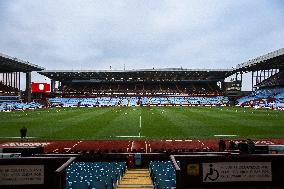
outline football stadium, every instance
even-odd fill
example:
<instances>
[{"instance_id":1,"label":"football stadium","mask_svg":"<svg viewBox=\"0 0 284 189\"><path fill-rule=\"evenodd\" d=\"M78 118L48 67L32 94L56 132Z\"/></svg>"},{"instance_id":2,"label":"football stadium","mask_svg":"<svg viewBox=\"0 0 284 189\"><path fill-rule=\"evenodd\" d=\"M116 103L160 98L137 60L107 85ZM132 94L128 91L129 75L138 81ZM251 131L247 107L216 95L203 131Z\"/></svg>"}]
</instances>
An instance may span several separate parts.
<instances>
[{"instance_id":1,"label":"football stadium","mask_svg":"<svg viewBox=\"0 0 284 189\"><path fill-rule=\"evenodd\" d=\"M284 187L283 177L284 165L284 47L236 64L225 69L215 64L214 69L201 67L197 69L186 68L187 64L180 67L160 67L146 68L114 69L91 69L87 66L80 69L71 69L67 66L62 69L32 63L17 57L12 54L0 53L0 188L15 189L21 188L60 189L137 189L146 188L159 189L248 188L279 189ZM251 85L249 90L242 90L248 79ZM46 79L43 81L33 77L36 75Z\"/></svg>"},{"instance_id":2,"label":"football stadium","mask_svg":"<svg viewBox=\"0 0 284 189\"><path fill-rule=\"evenodd\" d=\"M207 166L203 162L220 161L236 162L250 165L248 161L253 161L253 167L264 164L270 168L266 174L256 176L256 183L268 184L280 182L274 172L281 171L282 166L261 161L279 161L283 157L268 154L283 152L284 92L283 81L284 49L280 49L238 65L233 69L223 70L195 69L182 69L108 70L49 70L9 56L1 54L1 126L0 131L3 166L11 164L12 168L5 167L7 171L13 172L20 163L24 170L25 164L32 164L36 170L34 174L54 175L54 179L37 176L30 181L40 187L73 188L165 188L207 185L205 175L199 172L200 166ZM254 91L245 95L241 90L243 72L251 72L256 84L253 85ZM31 82L31 72L36 72L51 79L51 84ZM27 83L25 92L19 90L22 72L25 76ZM3 174L1 182L6 186L12 176ZM234 80L225 83L225 78L233 76ZM50 164L54 167L51 171L44 167ZM269 181L269 173L273 175L273 182ZM245 184L256 184L252 181ZM221 141L226 144L222 148ZM187 176L190 182L183 178ZM201 181L197 179L202 175ZM249 141L254 141L252 146ZM27 169L25 174L30 174ZM264 181L258 178L263 177Z\"/></svg>"}]
</instances>

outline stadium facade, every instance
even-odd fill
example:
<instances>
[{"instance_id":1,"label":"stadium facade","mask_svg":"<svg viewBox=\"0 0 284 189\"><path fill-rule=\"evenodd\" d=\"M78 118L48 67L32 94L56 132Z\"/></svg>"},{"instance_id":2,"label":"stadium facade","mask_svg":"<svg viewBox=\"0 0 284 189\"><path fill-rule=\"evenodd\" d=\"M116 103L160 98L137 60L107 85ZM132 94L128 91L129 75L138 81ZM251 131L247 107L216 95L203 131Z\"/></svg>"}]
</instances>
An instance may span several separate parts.
<instances>
[{"instance_id":1,"label":"stadium facade","mask_svg":"<svg viewBox=\"0 0 284 189\"><path fill-rule=\"evenodd\" d=\"M180 96L189 98L191 97L205 96L227 97L217 104L233 105L237 104L242 106L260 104L257 102L261 102L267 106L282 106L282 92L283 82L284 48L280 49L237 65L235 69L188 69L178 68L156 69L124 70L46 70L39 66L2 54L0 63L1 81L1 95L2 101L8 100L25 99L28 103L33 99L42 102L56 97L73 98L120 97L178 97ZM34 93L31 97L31 71L36 71L40 74L47 77L51 80L51 94ZM243 79L242 74L251 72L252 91L259 90L271 87L279 87L274 93L259 96L254 93L250 94L241 91ZM26 73L26 89L24 94L19 89L20 84L20 73ZM189 105L191 104L196 105L195 100L185 99L183 103ZM170 99L168 104L179 104L181 103ZM244 98L239 101L241 97L247 95L256 97L254 98ZM140 104L141 99L137 98L135 103ZM214 102L210 103L210 99L205 100L211 106ZM121 104L122 99L118 99L117 104ZM224 81L228 77L233 78L229 81ZM96 99L91 99L91 101L99 101ZM202 99L194 99L197 101L202 101ZM46 102L43 104L47 105L50 103ZM128 102L123 104L132 104ZM166 104L161 102L159 104Z\"/></svg>"}]
</instances>

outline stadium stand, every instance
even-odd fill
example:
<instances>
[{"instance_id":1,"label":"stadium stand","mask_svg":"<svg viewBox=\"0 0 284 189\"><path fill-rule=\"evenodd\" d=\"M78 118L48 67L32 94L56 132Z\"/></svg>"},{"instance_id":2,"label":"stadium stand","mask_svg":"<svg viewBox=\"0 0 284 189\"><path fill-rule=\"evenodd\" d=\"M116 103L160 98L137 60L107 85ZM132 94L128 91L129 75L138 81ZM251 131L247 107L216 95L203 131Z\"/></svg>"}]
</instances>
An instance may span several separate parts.
<instances>
[{"instance_id":1,"label":"stadium stand","mask_svg":"<svg viewBox=\"0 0 284 189\"><path fill-rule=\"evenodd\" d=\"M179 106L200 105L226 105L228 102L228 98L224 96L205 97L195 96L196 97L186 96L183 97L179 96L169 96L167 97L108 97L86 98L51 98L49 99L51 106L72 107L101 107L124 106Z\"/></svg>"},{"instance_id":2,"label":"stadium stand","mask_svg":"<svg viewBox=\"0 0 284 189\"><path fill-rule=\"evenodd\" d=\"M19 102L20 100L20 96L0 96L0 103L3 102Z\"/></svg>"},{"instance_id":3,"label":"stadium stand","mask_svg":"<svg viewBox=\"0 0 284 189\"><path fill-rule=\"evenodd\" d=\"M19 91L19 89L17 88L15 88L11 86L6 85L2 82L0 80L0 96L4 95L6 96L10 95L8 96L17 95Z\"/></svg>"},{"instance_id":4,"label":"stadium stand","mask_svg":"<svg viewBox=\"0 0 284 189\"><path fill-rule=\"evenodd\" d=\"M104 83L100 84L86 83L66 83L58 89L63 92L61 93L68 94L77 95L86 94L90 95L93 94L97 94L104 95L109 94L113 95L122 94L122 95L131 94L140 95L138 94L147 95L151 95L160 94L183 95L181 94L188 95L215 95L222 94L222 90L215 84L217 83L203 82L195 83L190 82L180 83L150 83L145 82L141 83L126 83L128 84L120 83L114 84Z\"/></svg>"},{"instance_id":5,"label":"stadium stand","mask_svg":"<svg viewBox=\"0 0 284 189\"><path fill-rule=\"evenodd\" d=\"M217 83L222 81L231 74L232 70L224 70L220 69L212 70L208 69L200 70L170 68L172 69L134 70L102 70L86 71L82 70L66 71L40 71L39 73L49 78L54 81L60 81L60 84L56 93L63 96L89 96L98 95L102 96L107 95L113 96L118 95L126 96L133 95L140 95L144 96L151 95L206 95L219 95L223 94L223 90Z\"/></svg>"},{"instance_id":6,"label":"stadium stand","mask_svg":"<svg viewBox=\"0 0 284 189\"><path fill-rule=\"evenodd\" d=\"M15 102L0 102L0 112L3 111L11 111L18 110L35 109L42 108L43 106L44 105L34 102L27 103Z\"/></svg>"},{"instance_id":7,"label":"stadium stand","mask_svg":"<svg viewBox=\"0 0 284 189\"><path fill-rule=\"evenodd\" d=\"M21 73L25 73L26 77L26 81L25 100L28 102L32 101L31 100L31 72L34 71L38 71L43 70L45 69L37 65L32 64L27 61L24 61L15 57L13 57L0 53L0 96L16 96L20 95L21 81L20 83L21 77Z\"/></svg>"},{"instance_id":8,"label":"stadium stand","mask_svg":"<svg viewBox=\"0 0 284 189\"><path fill-rule=\"evenodd\" d=\"M270 88L262 88L257 90L250 95L248 96L243 97L239 99L238 100L238 105L243 107L244 106L259 107L268 108L279 109L283 109L284 107L284 88L282 87L274 87Z\"/></svg>"},{"instance_id":9,"label":"stadium stand","mask_svg":"<svg viewBox=\"0 0 284 189\"><path fill-rule=\"evenodd\" d=\"M282 71L281 71L277 73L264 80L257 85L257 86L261 88L266 87L280 86L284 84L284 72Z\"/></svg>"}]
</instances>

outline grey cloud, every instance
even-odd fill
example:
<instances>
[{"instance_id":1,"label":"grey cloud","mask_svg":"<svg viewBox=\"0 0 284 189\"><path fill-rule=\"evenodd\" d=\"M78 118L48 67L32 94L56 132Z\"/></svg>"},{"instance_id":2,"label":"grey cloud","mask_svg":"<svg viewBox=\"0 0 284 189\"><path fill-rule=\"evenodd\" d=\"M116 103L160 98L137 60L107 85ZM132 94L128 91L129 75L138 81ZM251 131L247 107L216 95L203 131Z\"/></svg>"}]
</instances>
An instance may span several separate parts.
<instances>
[{"instance_id":1,"label":"grey cloud","mask_svg":"<svg viewBox=\"0 0 284 189\"><path fill-rule=\"evenodd\" d=\"M205 0L199 1L175 0L159 0L155 1L147 0L138 1L128 0L104 0L99 1L87 0L77 1L73 0L65 1L12 0L0 2L0 51L7 54L21 58L50 69L109 69L109 65L114 69L122 69L124 64L127 69L161 67L208 68L230 68L243 61L274 50L284 46L284 22L283 3L276 0L244 1L246 0L234 1Z\"/></svg>"}]
</instances>

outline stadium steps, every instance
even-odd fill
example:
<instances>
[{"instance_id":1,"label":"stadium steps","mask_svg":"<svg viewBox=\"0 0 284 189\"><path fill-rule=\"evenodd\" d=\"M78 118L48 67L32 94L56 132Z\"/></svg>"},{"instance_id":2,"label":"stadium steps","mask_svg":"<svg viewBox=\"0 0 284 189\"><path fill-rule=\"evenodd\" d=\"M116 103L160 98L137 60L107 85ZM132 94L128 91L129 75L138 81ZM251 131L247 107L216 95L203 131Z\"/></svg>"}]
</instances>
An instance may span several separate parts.
<instances>
[{"instance_id":1,"label":"stadium steps","mask_svg":"<svg viewBox=\"0 0 284 189\"><path fill-rule=\"evenodd\" d=\"M154 189L152 181L150 177L150 174L148 169L129 169L129 171L128 169L119 183L117 187L117 189L134 189L149 188Z\"/></svg>"}]
</instances>

